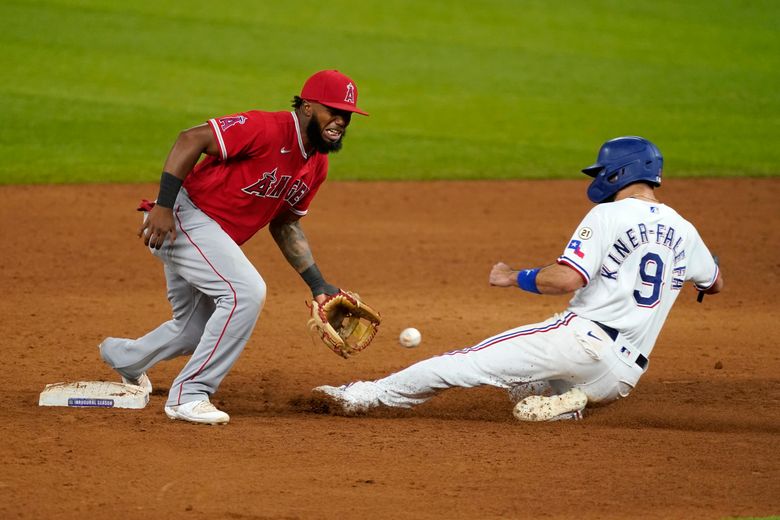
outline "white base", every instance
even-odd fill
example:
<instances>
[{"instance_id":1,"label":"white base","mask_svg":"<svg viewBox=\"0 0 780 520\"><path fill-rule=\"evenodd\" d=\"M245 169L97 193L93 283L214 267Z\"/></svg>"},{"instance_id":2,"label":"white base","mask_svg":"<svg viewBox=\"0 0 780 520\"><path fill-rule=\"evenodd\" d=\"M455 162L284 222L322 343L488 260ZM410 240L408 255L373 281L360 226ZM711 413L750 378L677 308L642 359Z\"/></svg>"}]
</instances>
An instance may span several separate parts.
<instances>
[{"instance_id":1,"label":"white base","mask_svg":"<svg viewBox=\"0 0 780 520\"><path fill-rule=\"evenodd\" d=\"M124 383L100 381L83 381L79 382L65 382L48 384L40 395L39 400L39 406L91 407L106 408L122 408L141 409L145 407L149 400L149 395L139 386Z\"/></svg>"}]
</instances>

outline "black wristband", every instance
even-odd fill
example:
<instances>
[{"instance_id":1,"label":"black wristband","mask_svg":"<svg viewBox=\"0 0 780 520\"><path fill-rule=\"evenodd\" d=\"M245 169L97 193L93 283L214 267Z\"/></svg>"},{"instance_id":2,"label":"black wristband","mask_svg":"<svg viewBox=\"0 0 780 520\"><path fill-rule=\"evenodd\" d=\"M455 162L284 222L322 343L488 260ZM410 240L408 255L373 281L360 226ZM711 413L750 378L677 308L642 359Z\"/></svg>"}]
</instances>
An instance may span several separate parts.
<instances>
[{"instance_id":1,"label":"black wristband","mask_svg":"<svg viewBox=\"0 0 780 520\"><path fill-rule=\"evenodd\" d=\"M339 290L339 289L327 283L323 278L316 264L314 264L299 274L311 289L313 296L317 296L320 294L329 294L327 295L336 294Z\"/></svg>"},{"instance_id":2,"label":"black wristband","mask_svg":"<svg viewBox=\"0 0 780 520\"><path fill-rule=\"evenodd\" d=\"M160 188L156 203L160 206L173 209L177 196L184 181L169 173L164 171L161 176L160 184Z\"/></svg>"}]
</instances>

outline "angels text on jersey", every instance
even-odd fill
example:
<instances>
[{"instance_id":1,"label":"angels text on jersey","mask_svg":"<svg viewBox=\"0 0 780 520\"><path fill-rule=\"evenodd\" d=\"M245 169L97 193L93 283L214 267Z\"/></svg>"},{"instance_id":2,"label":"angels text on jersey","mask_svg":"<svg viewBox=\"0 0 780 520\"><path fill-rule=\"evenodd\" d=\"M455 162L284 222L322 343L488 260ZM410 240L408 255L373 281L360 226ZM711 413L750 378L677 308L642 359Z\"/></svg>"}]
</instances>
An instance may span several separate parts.
<instances>
[{"instance_id":1,"label":"angels text on jersey","mask_svg":"<svg viewBox=\"0 0 780 520\"><path fill-rule=\"evenodd\" d=\"M245 193L258 197L279 198L284 191L291 178L291 175L283 175L277 179L277 167L271 171L264 173L262 177L252 184L241 189ZM310 189L301 179L296 179L285 195L284 200L293 206L299 202Z\"/></svg>"}]
</instances>

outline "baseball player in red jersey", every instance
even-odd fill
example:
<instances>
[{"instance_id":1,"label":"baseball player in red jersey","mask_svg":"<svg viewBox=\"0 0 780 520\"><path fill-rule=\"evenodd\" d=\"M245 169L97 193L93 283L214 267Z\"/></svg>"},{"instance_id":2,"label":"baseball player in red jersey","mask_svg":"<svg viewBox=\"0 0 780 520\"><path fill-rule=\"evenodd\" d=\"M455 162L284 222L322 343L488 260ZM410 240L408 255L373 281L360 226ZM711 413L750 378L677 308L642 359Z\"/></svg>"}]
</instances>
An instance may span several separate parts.
<instances>
[{"instance_id":1,"label":"baseball player in red jersey","mask_svg":"<svg viewBox=\"0 0 780 520\"><path fill-rule=\"evenodd\" d=\"M190 359L171 386L165 409L168 418L208 424L225 424L230 417L208 401L239 356L255 326L266 296L266 283L239 247L266 225L288 262L310 286L314 299L319 302L339 290L325 281L318 268L299 222L328 174L328 153L340 150L353 113L368 115L357 107L358 90L353 80L336 70L323 70L310 77L293 101L294 111L272 112L252 111L211 119L205 124L181 132L166 160L156 203L143 202L141 208L147 215L138 233L153 254L163 262L173 318L139 339L107 338L100 345L101 357L129 383L137 384L152 392L146 372L160 361L190 354Z\"/></svg>"}]
</instances>

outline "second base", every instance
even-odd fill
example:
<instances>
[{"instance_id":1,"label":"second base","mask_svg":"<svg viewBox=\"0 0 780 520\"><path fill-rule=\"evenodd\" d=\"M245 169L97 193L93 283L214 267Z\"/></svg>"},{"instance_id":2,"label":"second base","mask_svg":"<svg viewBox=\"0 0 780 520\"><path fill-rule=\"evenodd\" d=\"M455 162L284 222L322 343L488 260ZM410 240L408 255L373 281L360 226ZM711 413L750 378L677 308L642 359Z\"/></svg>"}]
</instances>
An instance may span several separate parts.
<instances>
[{"instance_id":1,"label":"second base","mask_svg":"<svg viewBox=\"0 0 780 520\"><path fill-rule=\"evenodd\" d=\"M120 408L141 409L145 407L149 400L149 395L139 386L124 383L100 381L82 381L80 382L62 382L47 385L39 397L39 406L55 406L89 408Z\"/></svg>"}]
</instances>

